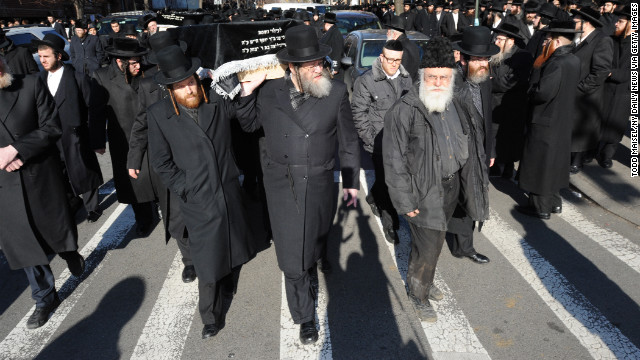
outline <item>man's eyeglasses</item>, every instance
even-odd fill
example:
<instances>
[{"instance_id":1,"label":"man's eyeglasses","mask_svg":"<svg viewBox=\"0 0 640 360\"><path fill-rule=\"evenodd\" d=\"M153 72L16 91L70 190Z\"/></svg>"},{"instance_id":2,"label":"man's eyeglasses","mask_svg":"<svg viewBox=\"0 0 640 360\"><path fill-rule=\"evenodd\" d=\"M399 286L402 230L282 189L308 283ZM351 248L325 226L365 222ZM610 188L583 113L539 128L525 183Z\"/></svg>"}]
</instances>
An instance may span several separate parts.
<instances>
[{"instance_id":1,"label":"man's eyeglasses","mask_svg":"<svg viewBox=\"0 0 640 360\"><path fill-rule=\"evenodd\" d=\"M302 65L299 67L311 72L312 72L317 68L318 68L322 69L324 66L324 60L320 60L311 64L302 66Z\"/></svg>"},{"instance_id":2,"label":"man's eyeglasses","mask_svg":"<svg viewBox=\"0 0 640 360\"><path fill-rule=\"evenodd\" d=\"M439 76L435 75L426 75L426 79L431 82L435 82L438 80L440 80L440 82L448 82L451 80L452 76L450 75L443 75Z\"/></svg>"},{"instance_id":3,"label":"man's eyeglasses","mask_svg":"<svg viewBox=\"0 0 640 360\"><path fill-rule=\"evenodd\" d=\"M385 59L388 64L399 64L402 60L402 58L398 59L394 59L386 57L384 54L381 54L384 59Z\"/></svg>"}]
</instances>

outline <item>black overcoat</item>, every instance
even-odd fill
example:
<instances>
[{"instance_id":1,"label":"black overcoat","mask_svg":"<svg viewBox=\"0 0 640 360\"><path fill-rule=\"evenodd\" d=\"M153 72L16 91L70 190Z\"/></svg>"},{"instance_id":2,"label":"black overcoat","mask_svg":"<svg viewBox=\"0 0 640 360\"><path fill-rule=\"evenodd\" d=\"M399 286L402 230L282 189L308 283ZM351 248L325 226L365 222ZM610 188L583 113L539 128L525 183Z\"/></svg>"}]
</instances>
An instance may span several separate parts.
<instances>
[{"instance_id":1,"label":"black overcoat","mask_svg":"<svg viewBox=\"0 0 640 360\"><path fill-rule=\"evenodd\" d=\"M76 71L82 72L88 75L92 75L94 71L99 69L105 55L102 43L98 36L88 34L82 39L75 35L71 40L69 49L71 61Z\"/></svg>"},{"instance_id":2,"label":"black overcoat","mask_svg":"<svg viewBox=\"0 0 640 360\"><path fill-rule=\"evenodd\" d=\"M596 149L599 139L601 122L604 117L603 109L604 105L604 83L610 73L613 55L613 42L610 36L606 36L597 28L575 48L574 53L581 61L580 70L580 79L575 101L575 108L572 137L571 152L579 152Z\"/></svg>"},{"instance_id":3,"label":"black overcoat","mask_svg":"<svg viewBox=\"0 0 640 360\"><path fill-rule=\"evenodd\" d=\"M12 269L48 264L47 254L77 250L77 229L68 204L56 142L61 135L61 131L54 101L45 85L37 75L30 76L14 75L12 86L0 90L0 147L11 145L17 150L24 164L19 171L9 172L0 170L0 245Z\"/></svg>"},{"instance_id":4,"label":"black overcoat","mask_svg":"<svg viewBox=\"0 0 640 360\"><path fill-rule=\"evenodd\" d=\"M603 122L601 137L601 141L607 143L617 143L621 141L622 137L628 126L631 110L630 106L631 100L631 36L624 38L619 37L614 39L614 53L612 65L611 76L606 79L605 86L605 116Z\"/></svg>"},{"instance_id":5,"label":"black overcoat","mask_svg":"<svg viewBox=\"0 0 640 360\"><path fill-rule=\"evenodd\" d=\"M421 60L420 54L420 50L417 45L408 38L406 34L402 34L396 39L401 42L403 46L402 64L409 74L414 81L417 79L418 70Z\"/></svg>"},{"instance_id":6,"label":"black overcoat","mask_svg":"<svg viewBox=\"0 0 640 360\"><path fill-rule=\"evenodd\" d=\"M21 74L27 75L28 74L34 74L39 72L39 68L32 55L27 48L16 46L12 43L5 49L5 60L14 75Z\"/></svg>"},{"instance_id":7,"label":"black overcoat","mask_svg":"<svg viewBox=\"0 0 640 360\"><path fill-rule=\"evenodd\" d=\"M438 36L440 32L438 25L438 20L435 13L428 13L427 9L423 9L418 12L416 19L416 30L421 32L426 35L430 38Z\"/></svg>"},{"instance_id":8,"label":"black overcoat","mask_svg":"<svg viewBox=\"0 0 640 360\"><path fill-rule=\"evenodd\" d=\"M279 265L282 271L297 274L313 266L323 251L333 220L336 198L334 191L334 171L336 143L338 141L343 188L359 188L360 159L358 137L354 124L346 86L341 82L333 80L331 94L324 98L308 98L295 113L290 102L289 91L290 81L283 78L270 81L263 85L259 91L239 100L239 121L245 131L254 131L262 127L265 134L261 147L261 161L270 220Z\"/></svg>"},{"instance_id":9,"label":"black overcoat","mask_svg":"<svg viewBox=\"0 0 640 360\"><path fill-rule=\"evenodd\" d=\"M90 96L90 80L85 74L75 72L73 66L65 64L61 81L54 97L62 128L62 136L57 143L62 155L73 192L76 196L97 188L104 182L96 154L91 147L89 136L88 117L88 108ZM48 71L42 71L39 76L45 84L47 80Z\"/></svg>"},{"instance_id":10,"label":"black overcoat","mask_svg":"<svg viewBox=\"0 0 640 360\"><path fill-rule=\"evenodd\" d=\"M180 198L180 206L189 235L190 252L199 280L204 283L213 283L230 273L233 267L246 263L256 252L250 232L242 191L239 181L239 171L233 159L230 126L230 119L235 116L235 109L232 104L211 91L209 95L210 103L201 105L198 110L198 123L183 111L177 116L170 99L164 99L149 107L147 112L149 141L149 157L153 167L167 187Z\"/></svg>"},{"instance_id":11,"label":"black overcoat","mask_svg":"<svg viewBox=\"0 0 640 360\"><path fill-rule=\"evenodd\" d=\"M149 164L148 157L148 128L147 111L148 107L161 100L168 97L168 93L165 89L160 87L150 76L140 81L138 92L139 107L137 115L132 126L129 144L129 151L127 157L127 169L149 169L149 177L162 214L162 218L165 231L165 241L169 240L171 236L177 239L182 238L185 226L181 215L180 206L173 206L179 203L176 195L168 190L158 175ZM137 177L144 176L148 176L141 173Z\"/></svg>"},{"instance_id":12,"label":"black overcoat","mask_svg":"<svg viewBox=\"0 0 640 360\"><path fill-rule=\"evenodd\" d=\"M530 100L530 118L526 135L522 158L519 168L520 176L520 187L525 190L540 195L547 195L557 193L560 189L569 185L569 172L571 145L570 141L574 108L574 100L577 92L576 87L579 81L580 61L575 55L571 54L572 45L559 47L538 71L534 71L535 75L532 79L529 92Z\"/></svg>"},{"instance_id":13,"label":"black overcoat","mask_svg":"<svg viewBox=\"0 0 640 360\"><path fill-rule=\"evenodd\" d=\"M90 122L91 144L93 149L104 149L107 137L109 142L109 150L112 162L114 182L118 201L127 204L148 202L155 200L147 162L143 161L138 179L131 178L128 173L127 162L127 157L129 149L129 139L134 120L137 116L139 103L136 91L127 81L114 60L109 66L102 68L94 73L92 79L90 106Z\"/></svg>"},{"instance_id":14,"label":"black overcoat","mask_svg":"<svg viewBox=\"0 0 640 360\"><path fill-rule=\"evenodd\" d=\"M344 39L337 25L333 25L320 39L319 42L326 45L330 46L332 50L329 56L332 60L332 61L337 62L338 66L336 68L334 65L334 70L337 70L339 72L337 76L342 80L343 72L340 66L342 57L343 57Z\"/></svg>"}]
</instances>

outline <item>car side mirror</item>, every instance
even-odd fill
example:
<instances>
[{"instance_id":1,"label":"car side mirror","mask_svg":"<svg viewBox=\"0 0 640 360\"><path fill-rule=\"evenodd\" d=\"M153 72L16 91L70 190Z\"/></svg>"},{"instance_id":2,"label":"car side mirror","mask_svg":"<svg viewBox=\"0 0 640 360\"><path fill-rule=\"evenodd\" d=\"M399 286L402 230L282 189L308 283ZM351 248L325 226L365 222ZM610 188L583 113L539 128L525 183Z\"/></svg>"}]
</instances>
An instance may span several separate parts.
<instances>
[{"instance_id":1,"label":"car side mirror","mask_svg":"<svg viewBox=\"0 0 640 360\"><path fill-rule=\"evenodd\" d=\"M353 64L353 62L351 58L349 57L343 57L341 61L341 63L345 66L352 66Z\"/></svg>"}]
</instances>

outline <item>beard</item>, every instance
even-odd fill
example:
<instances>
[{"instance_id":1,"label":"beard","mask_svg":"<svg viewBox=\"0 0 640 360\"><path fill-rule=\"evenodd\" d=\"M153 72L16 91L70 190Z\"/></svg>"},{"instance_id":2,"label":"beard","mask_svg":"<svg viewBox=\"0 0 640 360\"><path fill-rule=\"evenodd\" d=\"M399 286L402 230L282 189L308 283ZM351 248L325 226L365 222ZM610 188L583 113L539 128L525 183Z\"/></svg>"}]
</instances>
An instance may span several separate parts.
<instances>
[{"instance_id":1,"label":"beard","mask_svg":"<svg viewBox=\"0 0 640 360\"><path fill-rule=\"evenodd\" d=\"M198 108L202 102L203 96L201 89L198 86L198 91L194 94L184 96L180 96L174 93L177 102L186 108L191 109Z\"/></svg>"},{"instance_id":2,"label":"beard","mask_svg":"<svg viewBox=\"0 0 640 360\"><path fill-rule=\"evenodd\" d=\"M318 98L323 98L329 95L331 90L332 86L328 70L324 69L323 68L321 77L315 81L311 78L303 77L298 77L301 83L301 87L304 93L306 93L313 97Z\"/></svg>"},{"instance_id":3,"label":"beard","mask_svg":"<svg viewBox=\"0 0 640 360\"><path fill-rule=\"evenodd\" d=\"M508 48L510 49L505 49L507 45L504 45L500 52L492 56L491 57L491 63L493 64L500 65L504 62L505 58L513 52L514 48L514 47Z\"/></svg>"},{"instance_id":4,"label":"beard","mask_svg":"<svg viewBox=\"0 0 640 360\"><path fill-rule=\"evenodd\" d=\"M13 81L13 77L12 74L8 73L4 73L1 77L0 75L0 89L4 89L9 87L11 86Z\"/></svg>"},{"instance_id":5,"label":"beard","mask_svg":"<svg viewBox=\"0 0 640 360\"><path fill-rule=\"evenodd\" d=\"M444 112L450 103L452 102L455 79L455 71L453 74L454 77L447 86L427 86L424 82L422 73L420 74L419 97L429 112L436 112L440 113ZM435 91L438 89L444 91Z\"/></svg>"},{"instance_id":6,"label":"beard","mask_svg":"<svg viewBox=\"0 0 640 360\"><path fill-rule=\"evenodd\" d=\"M538 56L534 62L533 67L536 68L540 68L551 56L555 51L557 49L553 41L549 41L549 42L544 48L543 46L542 54Z\"/></svg>"},{"instance_id":7,"label":"beard","mask_svg":"<svg viewBox=\"0 0 640 360\"><path fill-rule=\"evenodd\" d=\"M481 67L473 70L472 71L469 67L468 70L467 80L473 83L478 84L479 84L485 81L489 78L489 68L484 66ZM479 69L484 69L485 71L481 73Z\"/></svg>"}]
</instances>

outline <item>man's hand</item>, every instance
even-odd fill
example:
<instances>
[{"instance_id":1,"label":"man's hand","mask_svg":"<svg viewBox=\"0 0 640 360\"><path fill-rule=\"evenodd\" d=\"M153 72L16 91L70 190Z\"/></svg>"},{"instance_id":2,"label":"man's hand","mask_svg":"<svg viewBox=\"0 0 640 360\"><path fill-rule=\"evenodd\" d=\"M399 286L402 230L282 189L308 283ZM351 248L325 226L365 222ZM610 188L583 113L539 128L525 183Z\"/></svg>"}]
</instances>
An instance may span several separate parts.
<instances>
[{"instance_id":1,"label":"man's hand","mask_svg":"<svg viewBox=\"0 0 640 360\"><path fill-rule=\"evenodd\" d=\"M347 207L353 204L353 207L357 207L357 199L358 189L354 189L346 188L348 189L343 189L343 201L347 201L349 197L350 194L351 198L347 203L346 205Z\"/></svg>"},{"instance_id":2,"label":"man's hand","mask_svg":"<svg viewBox=\"0 0 640 360\"><path fill-rule=\"evenodd\" d=\"M7 164L6 171L9 172L16 171L22 167L23 166L23 162L19 159L16 159L13 161L8 165Z\"/></svg>"},{"instance_id":3,"label":"man's hand","mask_svg":"<svg viewBox=\"0 0 640 360\"><path fill-rule=\"evenodd\" d=\"M95 149L94 151L99 154L101 155L105 155L104 154L106 150L106 148L101 148L103 149Z\"/></svg>"},{"instance_id":4,"label":"man's hand","mask_svg":"<svg viewBox=\"0 0 640 360\"><path fill-rule=\"evenodd\" d=\"M7 167L9 165L15 160L18 154L18 152L12 145L8 145L8 146L0 148L0 170L5 170Z\"/></svg>"},{"instance_id":5,"label":"man's hand","mask_svg":"<svg viewBox=\"0 0 640 360\"><path fill-rule=\"evenodd\" d=\"M489 167L492 167L493 166L495 162L495 158L490 158L490 162Z\"/></svg>"},{"instance_id":6,"label":"man's hand","mask_svg":"<svg viewBox=\"0 0 640 360\"><path fill-rule=\"evenodd\" d=\"M241 97L247 96L252 94L254 90L262 84L266 78L267 74L265 73L263 77L258 79L253 80L244 82L241 83L242 90L241 95Z\"/></svg>"},{"instance_id":7,"label":"man's hand","mask_svg":"<svg viewBox=\"0 0 640 360\"><path fill-rule=\"evenodd\" d=\"M406 214L408 216L412 218L418 215L419 214L419 210L417 209L415 210L410 212Z\"/></svg>"},{"instance_id":8,"label":"man's hand","mask_svg":"<svg viewBox=\"0 0 640 360\"><path fill-rule=\"evenodd\" d=\"M129 174L133 179L137 179L140 172L140 170L138 169L128 169Z\"/></svg>"}]
</instances>

